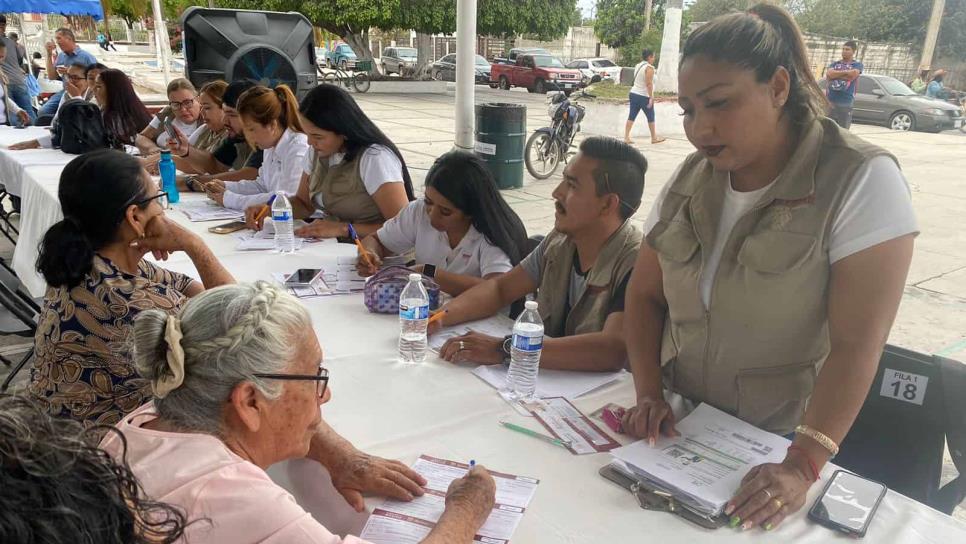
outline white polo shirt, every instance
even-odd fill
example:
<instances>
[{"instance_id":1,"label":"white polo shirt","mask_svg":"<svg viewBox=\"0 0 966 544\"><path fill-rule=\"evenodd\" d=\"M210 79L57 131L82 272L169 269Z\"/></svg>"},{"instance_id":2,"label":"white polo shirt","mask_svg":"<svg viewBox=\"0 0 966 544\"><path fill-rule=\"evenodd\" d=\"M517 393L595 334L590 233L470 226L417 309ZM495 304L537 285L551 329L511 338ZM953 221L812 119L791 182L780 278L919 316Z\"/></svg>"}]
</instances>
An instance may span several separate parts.
<instances>
[{"instance_id":1,"label":"white polo shirt","mask_svg":"<svg viewBox=\"0 0 966 544\"><path fill-rule=\"evenodd\" d=\"M282 190L289 198L296 193L299 187L304 156L309 150L306 135L287 128L274 148L264 150L264 158L255 180L231 182L226 183L226 190L224 194L224 207L237 210L244 210L251 206L263 204L277 191Z\"/></svg>"},{"instance_id":2,"label":"white polo shirt","mask_svg":"<svg viewBox=\"0 0 966 544\"><path fill-rule=\"evenodd\" d=\"M425 201L420 199L411 203L395 217L387 221L377 232L378 239L384 247L394 254L402 254L414 248L417 264L432 264L445 271L468 276L481 277L497 273L506 273L514 267L505 252L491 242L472 225L459 243L456 248L450 248L446 234L433 228L427 215Z\"/></svg>"}]
</instances>

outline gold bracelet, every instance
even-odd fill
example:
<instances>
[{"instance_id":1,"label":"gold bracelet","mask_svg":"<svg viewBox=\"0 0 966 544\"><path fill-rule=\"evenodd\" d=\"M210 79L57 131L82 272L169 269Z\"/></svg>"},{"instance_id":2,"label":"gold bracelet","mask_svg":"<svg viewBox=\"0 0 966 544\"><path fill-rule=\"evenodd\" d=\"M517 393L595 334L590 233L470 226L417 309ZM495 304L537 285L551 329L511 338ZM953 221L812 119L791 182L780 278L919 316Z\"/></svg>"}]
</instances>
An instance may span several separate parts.
<instances>
[{"instance_id":1,"label":"gold bracelet","mask_svg":"<svg viewBox=\"0 0 966 544\"><path fill-rule=\"evenodd\" d=\"M829 452L833 459L839 451L839 446L834 441L824 434L817 430L806 425L800 425L795 428L795 433L809 437L818 443Z\"/></svg>"}]
</instances>

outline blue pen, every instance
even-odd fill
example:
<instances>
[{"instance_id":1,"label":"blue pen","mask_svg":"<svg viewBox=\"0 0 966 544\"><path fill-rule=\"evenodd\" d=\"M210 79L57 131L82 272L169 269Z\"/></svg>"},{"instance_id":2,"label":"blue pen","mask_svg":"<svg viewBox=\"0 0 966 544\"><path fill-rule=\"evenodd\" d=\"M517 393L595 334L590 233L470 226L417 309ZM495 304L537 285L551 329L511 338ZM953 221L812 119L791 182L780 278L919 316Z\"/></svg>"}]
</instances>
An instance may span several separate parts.
<instances>
[{"instance_id":1,"label":"blue pen","mask_svg":"<svg viewBox=\"0 0 966 544\"><path fill-rule=\"evenodd\" d=\"M350 238L354 240L358 240L358 236L352 224L348 222L347 227L348 233Z\"/></svg>"},{"instance_id":2,"label":"blue pen","mask_svg":"<svg viewBox=\"0 0 966 544\"><path fill-rule=\"evenodd\" d=\"M470 468L472 469L475 465L475 460L470 460L469 465Z\"/></svg>"}]
</instances>

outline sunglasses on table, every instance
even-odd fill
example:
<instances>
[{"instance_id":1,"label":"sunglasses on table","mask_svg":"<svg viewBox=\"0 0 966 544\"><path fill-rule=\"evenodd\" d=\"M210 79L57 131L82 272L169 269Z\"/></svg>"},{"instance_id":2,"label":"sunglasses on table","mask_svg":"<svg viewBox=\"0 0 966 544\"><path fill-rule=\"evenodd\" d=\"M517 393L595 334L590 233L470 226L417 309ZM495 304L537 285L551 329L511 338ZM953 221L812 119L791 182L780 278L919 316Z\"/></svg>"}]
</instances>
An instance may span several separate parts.
<instances>
[{"instance_id":1,"label":"sunglasses on table","mask_svg":"<svg viewBox=\"0 0 966 544\"><path fill-rule=\"evenodd\" d=\"M323 399L329 378L329 371L320 366L316 375L294 374L265 374L261 373L253 374L254 377L276 380L281 380L316 381L317 394L319 399Z\"/></svg>"}]
</instances>

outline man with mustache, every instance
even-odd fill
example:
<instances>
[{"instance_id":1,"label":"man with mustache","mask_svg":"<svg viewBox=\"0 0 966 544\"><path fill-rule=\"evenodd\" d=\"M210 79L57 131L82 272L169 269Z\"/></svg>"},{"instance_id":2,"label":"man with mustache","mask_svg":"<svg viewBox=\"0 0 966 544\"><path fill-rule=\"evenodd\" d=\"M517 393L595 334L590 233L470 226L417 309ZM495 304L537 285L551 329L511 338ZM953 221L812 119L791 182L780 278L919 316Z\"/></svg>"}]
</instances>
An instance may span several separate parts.
<instances>
[{"instance_id":1,"label":"man with mustache","mask_svg":"<svg viewBox=\"0 0 966 544\"><path fill-rule=\"evenodd\" d=\"M487 317L530 293L535 294L544 323L545 335L540 368L588 371L610 371L625 367L626 351L622 334L625 290L642 237L641 231L628 221L640 205L647 163L643 155L631 146L613 138L591 137L581 144L580 151L564 170L562 183L552 192L556 209L554 229L530 255L508 273L475 286L445 305L446 315L431 325L431 334L441 326L449 326ZM448 340L439 352L447 361L498 364L509 361L509 337L499 338L471 331L466 335Z\"/></svg>"}]
</instances>

